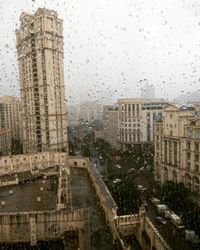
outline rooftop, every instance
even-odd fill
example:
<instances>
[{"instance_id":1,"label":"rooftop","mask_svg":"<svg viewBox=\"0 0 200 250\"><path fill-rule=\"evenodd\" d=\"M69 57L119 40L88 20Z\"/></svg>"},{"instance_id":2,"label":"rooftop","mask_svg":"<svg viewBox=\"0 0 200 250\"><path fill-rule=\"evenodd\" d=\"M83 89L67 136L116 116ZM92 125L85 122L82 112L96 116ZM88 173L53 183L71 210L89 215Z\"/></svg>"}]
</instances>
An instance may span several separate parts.
<instances>
[{"instance_id":1,"label":"rooftop","mask_svg":"<svg viewBox=\"0 0 200 250\"><path fill-rule=\"evenodd\" d=\"M16 212L37 211L52 210L56 209L56 205L57 183L57 179L54 175L46 179L40 178L35 180L27 181L18 185L8 186L0 189L0 213Z\"/></svg>"}]
</instances>

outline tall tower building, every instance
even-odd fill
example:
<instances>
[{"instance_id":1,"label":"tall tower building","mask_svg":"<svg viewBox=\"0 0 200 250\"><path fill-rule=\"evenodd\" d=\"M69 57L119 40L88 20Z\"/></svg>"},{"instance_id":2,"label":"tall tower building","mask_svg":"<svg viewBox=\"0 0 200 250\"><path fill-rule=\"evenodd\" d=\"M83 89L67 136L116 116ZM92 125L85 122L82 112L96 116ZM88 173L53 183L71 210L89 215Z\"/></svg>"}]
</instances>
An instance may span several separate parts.
<instances>
[{"instance_id":1,"label":"tall tower building","mask_svg":"<svg viewBox=\"0 0 200 250\"><path fill-rule=\"evenodd\" d=\"M29 153L52 150L67 151L67 121L66 108L64 100L64 78L63 55L63 24L55 11L38 8L34 15L27 13L22 13L20 17L20 26L19 30L16 30L16 44L18 57L20 84L20 89L22 102L23 124L23 147L24 153Z\"/></svg>"}]
</instances>

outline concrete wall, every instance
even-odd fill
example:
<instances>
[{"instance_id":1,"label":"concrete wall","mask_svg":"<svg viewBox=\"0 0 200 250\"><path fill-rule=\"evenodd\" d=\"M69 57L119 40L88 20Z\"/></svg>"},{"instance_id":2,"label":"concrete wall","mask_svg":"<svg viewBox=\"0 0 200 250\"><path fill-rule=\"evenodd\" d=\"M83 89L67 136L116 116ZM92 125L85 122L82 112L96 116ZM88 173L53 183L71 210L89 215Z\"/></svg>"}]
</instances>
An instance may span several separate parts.
<instances>
[{"instance_id":1,"label":"concrete wall","mask_svg":"<svg viewBox=\"0 0 200 250\"><path fill-rule=\"evenodd\" d=\"M25 154L21 155L9 156L1 157L0 160L0 175L4 175L14 173L26 171L30 170L31 171L36 167L41 170L47 168L51 166L59 165L60 166L66 166L67 164L67 160L66 153L52 152L42 152L44 153L31 154L27 155Z\"/></svg>"},{"instance_id":2,"label":"concrete wall","mask_svg":"<svg viewBox=\"0 0 200 250\"><path fill-rule=\"evenodd\" d=\"M53 211L30 212L16 213L12 213L0 214L0 238L2 243L30 242L34 245L39 240L48 240L60 238L65 231L76 230L82 230L84 227L84 209L78 209L70 212L65 210Z\"/></svg>"}]
</instances>

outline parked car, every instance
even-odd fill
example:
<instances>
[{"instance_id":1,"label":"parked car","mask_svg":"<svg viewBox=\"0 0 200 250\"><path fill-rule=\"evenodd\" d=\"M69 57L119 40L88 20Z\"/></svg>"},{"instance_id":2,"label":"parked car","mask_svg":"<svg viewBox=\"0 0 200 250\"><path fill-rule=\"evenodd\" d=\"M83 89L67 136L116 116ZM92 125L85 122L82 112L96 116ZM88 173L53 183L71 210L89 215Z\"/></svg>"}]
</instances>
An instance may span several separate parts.
<instances>
[{"instance_id":1,"label":"parked car","mask_svg":"<svg viewBox=\"0 0 200 250\"><path fill-rule=\"evenodd\" d=\"M144 168L148 171L151 171L152 169L153 168L149 165L148 165Z\"/></svg>"},{"instance_id":2,"label":"parked car","mask_svg":"<svg viewBox=\"0 0 200 250\"><path fill-rule=\"evenodd\" d=\"M170 219L171 223L178 229L180 229L180 230L184 228L184 226L182 222L180 217L179 216L175 214L171 214Z\"/></svg>"},{"instance_id":3,"label":"parked car","mask_svg":"<svg viewBox=\"0 0 200 250\"><path fill-rule=\"evenodd\" d=\"M128 170L128 173L133 173L137 170L134 168L132 168Z\"/></svg>"},{"instance_id":4,"label":"parked car","mask_svg":"<svg viewBox=\"0 0 200 250\"><path fill-rule=\"evenodd\" d=\"M157 204L156 207L156 211L159 215L164 214L164 212L168 209L166 205L162 204Z\"/></svg>"},{"instance_id":5,"label":"parked car","mask_svg":"<svg viewBox=\"0 0 200 250\"><path fill-rule=\"evenodd\" d=\"M138 191L146 191L146 188L141 185L138 185L137 187Z\"/></svg>"},{"instance_id":6,"label":"parked car","mask_svg":"<svg viewBox=\"0 0 200 250\"><path fill-rule=\"evenodd\" d=\"M166 225L164 224L166 224L166 220L163 218L159 216L157 217L155 217L155 221L159 223L160 224Z\"/></svg>"},{"instance_id":7,"label":"parked car","mask_svg":"<svg viewBox=\"0 0 200 250\"><path fill-rule=\"evenodd\" d=\"M185 230L185 240L190 241L193 239L195 239L196 236L195 231L191 230Z\"/></svg>"},{"instance_id":8,"label":"parked car","mask_svg":"<svg viewBox=\"0 0 200 250\"><path fill-rule=\"evenodd\" d=\"M155 205L159 204L160 202L160 200L155 197L154 196L151 200L151 202Z\"/></svg>"},{"instance_id":9,"label":"parked car","mask_svg":"<svg viewBox=\"0 0 200 250\"><path fill-rule=\"evenodd\" d=\"M164 211L164 218L169 219L171 218L171 214L174 212L172 212L168 209Z\"/></svg>"}]
</instances>

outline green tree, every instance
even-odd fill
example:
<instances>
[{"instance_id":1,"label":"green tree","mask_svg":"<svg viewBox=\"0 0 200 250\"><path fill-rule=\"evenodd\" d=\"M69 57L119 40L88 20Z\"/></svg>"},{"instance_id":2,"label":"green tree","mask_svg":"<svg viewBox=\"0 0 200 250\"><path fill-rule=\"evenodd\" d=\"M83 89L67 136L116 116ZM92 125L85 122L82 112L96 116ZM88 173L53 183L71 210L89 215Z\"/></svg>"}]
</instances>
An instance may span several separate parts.
<instances>
[{"instance_id":1,"label":"green tree","mask_svg":"<svg viewBox=\"0 0 200 250\"><path fill-rule=\"evenodd\" d=\"M121 215L137 213L140 205L141 204L138 191L134 188L134 186L130 177L120 175L119 178L122 181L118 183L116 183L109 181L108 183L108 187L114 199L118 206L118 214Z\"/></svg>"},{"instance_id":2,"label":"green tree","mask_svg":"<svg viewBox=\"0 0 200 250\"><path fill-rule=\"evenodd\" d=\"M175 183L171 181L170 181L163 185L161 192L161 198L165 204L170 206L172 210L173 210L180 214L183 210L183 207L186 208L189 201L190 194L190 190L189 189L185 187L183 183Z\"/></svg>"},{"instance_id":3,"label":"green tree","mask_svg":"<svg viewBox=\"0 0 200 250\"><path fill-rule=\"evenodd\" d=\"M11 154L13 155L22 154L23 152L23 147L19 139L15 138L11 138Z\"/></svg>"}]
</instances>

